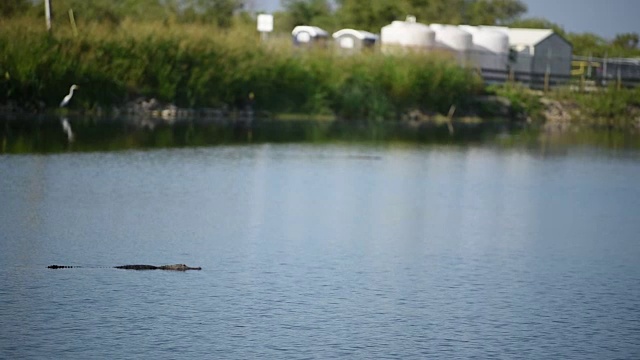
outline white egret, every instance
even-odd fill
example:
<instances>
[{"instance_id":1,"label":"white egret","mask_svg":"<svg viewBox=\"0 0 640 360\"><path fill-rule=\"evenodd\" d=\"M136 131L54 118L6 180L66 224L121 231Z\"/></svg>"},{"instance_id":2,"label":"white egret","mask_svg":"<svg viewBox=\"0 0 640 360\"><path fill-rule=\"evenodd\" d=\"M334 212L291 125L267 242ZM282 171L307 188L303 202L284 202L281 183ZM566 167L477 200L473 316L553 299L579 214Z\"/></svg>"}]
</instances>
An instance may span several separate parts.
<instances>
[{"instance_id":1,"label":"white egret","mask_svg":"<svg viewBox=\"0 0 640 360\"><path fill-rule=\"evenodd\" d=\"M60 104L60 108L65 107L70 101L73 95L75 89L79 88L80 87L74 84L70 87L70 91L69 94L64 97Z\"/></svg>"}]
</instances>

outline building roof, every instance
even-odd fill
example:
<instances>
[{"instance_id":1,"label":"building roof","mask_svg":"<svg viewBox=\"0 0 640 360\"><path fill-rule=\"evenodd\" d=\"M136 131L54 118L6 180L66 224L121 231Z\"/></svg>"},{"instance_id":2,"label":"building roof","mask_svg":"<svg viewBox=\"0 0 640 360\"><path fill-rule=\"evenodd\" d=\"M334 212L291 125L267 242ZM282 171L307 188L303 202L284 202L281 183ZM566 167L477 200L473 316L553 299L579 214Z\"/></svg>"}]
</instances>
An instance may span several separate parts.
<instances>
[{"instance_id":1,"label":"building roof","mask_svg":"<svg viewBox=\"0 0 640 360\"><path fill-rule=\"evenodd\" d=\"M536 45L553 34L554 34L554 31L550 29L535 29L513 28L508 28L507 31L510 46L534 46Z\"/></svg>"},{"instance_id":2,"label":"building roof","mask_svg":"<svg viewBox=\"0 0 640 360\"><path fill-rule=\"evenodd\" d=\"M342 29L332 34L333 38L337 38L344 35L350 35L362 40L368 39L369 40L376 40L378 39L378 35L365 31L360 30L348 29Z\"/></svg>"},{"instance_id":3,"label":"building roof","mask_svg":"<svg viewBox=\"0 0 640 360\"><path fill-rule=\"evenodd\" d=\"M306 32L310 34L311 36L316 37L328 37L328 32L318 27L314 26L297 26L292 30L292 35L295 36L299 33L302 32Z\"/></svg>"}]
</instances>

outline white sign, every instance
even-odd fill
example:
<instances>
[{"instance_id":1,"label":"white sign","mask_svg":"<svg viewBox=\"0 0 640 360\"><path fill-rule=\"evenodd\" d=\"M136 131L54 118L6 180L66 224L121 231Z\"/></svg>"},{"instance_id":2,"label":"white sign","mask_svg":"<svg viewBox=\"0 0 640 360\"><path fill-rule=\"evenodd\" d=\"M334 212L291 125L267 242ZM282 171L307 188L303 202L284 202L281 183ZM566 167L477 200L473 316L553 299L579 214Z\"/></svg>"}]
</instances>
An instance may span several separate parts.
<instances>
[{"instance_id":1,"label":"white sign","mask_svg":"<svg viewBox=\"0 0 640 360\"><path fill-rule=\"evenodd\" d=\"M259 14L257 18L257 30L260 32L269 32L273 31L273 15L269 14Z\"/></svg>"}]
</instances>

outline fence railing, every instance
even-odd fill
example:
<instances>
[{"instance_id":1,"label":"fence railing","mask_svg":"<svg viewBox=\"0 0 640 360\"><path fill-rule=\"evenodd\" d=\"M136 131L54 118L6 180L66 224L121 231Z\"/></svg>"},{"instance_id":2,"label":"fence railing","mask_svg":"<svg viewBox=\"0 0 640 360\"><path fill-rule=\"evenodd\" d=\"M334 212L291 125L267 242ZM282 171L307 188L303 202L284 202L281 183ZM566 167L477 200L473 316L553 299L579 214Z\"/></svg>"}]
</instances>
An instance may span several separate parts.
<instances>
[{"instance_id":1,"label":"fence railing","mask_svg":"<svg viewBox=\"0 0 640 360\"><path fill-rule=\"evenodd\" d=\"M573 71L571 75L563 75L550 73L530 72L502 70L494 69L481 68L480 73L484 81L489 84L502 84L508 82L515 82L520 83L533 89L546 90L556 87L569 85L580 90L588 90L600 87L632 88L640 86L640 76L632 76L628 73L624 73L621 71L615 71L616 76L609 73L599 72L588 75L587 73L577 74Z\"/></svg>"},{"instance_id":2,"label":"fence railing","mask_svg":"<svg viewBox=\"0 0 640 360\"><path fill-rule=\"evenodd\" d=\"M572 75L584 81L592 81L598 86L609 86L614 85L620 87L633 87L640 86L640 59L616 58L599 58L579 56L574 56L572 63Z\"/></svg>"},{"instance_id":3,"label":"fence railing","mask_svg":"<svg viewBox=\"0 0 640 360\"><path fill-rule=\"evenodd\" d=\"M507 82L517 82L534 89L542 89L547 90L553 87L569 84L573 78L572 76L547 73L501 70L481 68L480 73L485 82L491 84L501 84Z\"/></svg>"}]
</instances>

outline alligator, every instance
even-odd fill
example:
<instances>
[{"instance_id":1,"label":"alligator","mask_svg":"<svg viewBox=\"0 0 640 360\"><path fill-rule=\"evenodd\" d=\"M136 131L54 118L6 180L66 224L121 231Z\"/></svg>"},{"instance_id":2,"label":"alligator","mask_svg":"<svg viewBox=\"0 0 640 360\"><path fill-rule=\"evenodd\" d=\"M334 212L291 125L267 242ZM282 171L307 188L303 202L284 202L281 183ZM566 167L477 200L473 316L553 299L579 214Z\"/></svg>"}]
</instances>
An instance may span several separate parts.
<instances>
[{"instance_id":1,"label":"alligator","mask_svg":"<svg viewBox=\"0 0 640 360\"><path fill-rule=\"evenodd\" d=\"M132 265L128 265L114 266L113 268L119 269L132 270L171 270L176 271L197 270L201 270L201 267L190 267L184 264L177 264L157 266L151 265L137 264ZM84 268L81 266L55 265L50 265L46 268L53 269L81 268Z\"/></svg>"}]
</instances>

